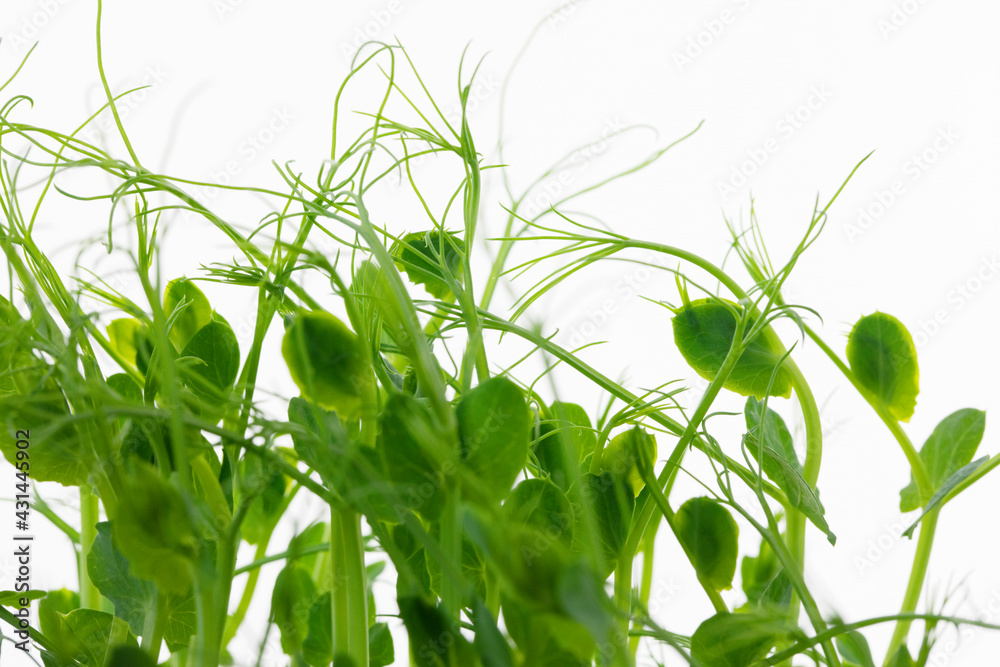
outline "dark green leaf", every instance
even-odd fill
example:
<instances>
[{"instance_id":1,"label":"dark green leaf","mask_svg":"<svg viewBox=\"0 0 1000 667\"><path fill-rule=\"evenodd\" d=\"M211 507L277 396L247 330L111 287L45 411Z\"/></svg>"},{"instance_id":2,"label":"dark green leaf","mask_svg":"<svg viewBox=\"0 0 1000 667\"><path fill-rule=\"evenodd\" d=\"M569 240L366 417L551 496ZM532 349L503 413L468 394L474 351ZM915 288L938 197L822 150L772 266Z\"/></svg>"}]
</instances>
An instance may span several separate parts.
<instances>
[{"instance_id":1,"label":"dark green leaf","mask_svg":"<svg viewBox=\"0 0 1000 667\"><path fill-rule=\"evenodd\" d=\"M539 479L529 479L521 482L515 487L503 505L503 509L512 522L533 527L550 539L559 539L569 544L572 540L574 516L571 504L565 494L551 481Z\"/></svg>"},{"instance_id":2,"label":"dark green leaf","mask_svg":"<svg viewBox=\"0 0 1000 667\"><path fill-rule=\"evenodd\" d=\"M785 627L776 617L757 611L736 614L723 612L711 617L702 623L691 638L691 656L705 667L746 667L764 658L785 632Z\"/></svg>"},{"instance_id":3,"label":"dark green leaf","mask_svg":"<svg viewBox=\"0 0 1000 667\"><path fill-rule=\"evenodd\" d=\"M783 457L767 446L763 446L747 433L744 437L747 450L761 466L766 474L784 491L790 504L801 512L821 530L827 535L828 542L836 544L836 536L831 530L824 516L825 511L815 490L806 482L801 473L797 470Z\"/></svg>"},{"instance_id":4,"label":"dark green leaf","mask_svg":"<svg viewBox=\"0 0 1000 667\"><path fill-rule=\"evenodd\" d=\"M745 419L748 432L785 459L794 468L801 473L801 466L798 460L791 434L780 415L767 407L765 414L764 403L751 396L747 400L745 408ZM761 416L764 412L763 420Z\"/></svg>"},{"instance_id":5,"label":"dark green leaf","mask_svg":"<svg viewBox=\"0 0 1000 667\"><path fill-rule=\"evenodd\" d=\"M508 632L525 658L523 665L554 667L588 667L593 664L593 657L596 647L594 638L584 626L564 615L541 611L525 605L520 601L503 598L503 615Z\"/></svg>"},{"instance_id":6,"label":"dark green leaf","mask_svg":"<svg viewBox=\"0 0 1000 667\"><path fill-rule=\"evenodd\" d=\"M191 357L198 360L193 366L192 370L207 381L211 386L219 390L227 390L233 386L239 372L240 356L237 338L229 325L221 321L214 320L201 328L191 337L181 352L181 357Z\"/></svg>"},{"instance_id":7,"label":"dark green leaf","mask_svg":"<svg viewBox=\"0 0 1000 667\"><path fill-rule=\"evenodd\" d=\"M887 663L885 667L914 667L915 663L911 656L907 647L904 644L896 653L891 660Z\"/></svg>"},{"instance_id":8,"label":"dark green leaf","mask_svg":"<svg viewBox=\"0 0 1000 667\"><path fill-rule=\"evenodd\" d=\"M445 499L447 477L444 473L444 465L456 465L447 461L448 455L429 409L419 400L405 394L393 394L387 401L381 416L381 435L378 445L389 480L398 485L398 489L410 510L417 511L426 518L433 519L439 515Z\"/></svg>"},{"instance_id":9,"label":"dark green leaf","mask_svg":"<svg viewBox=\"0 0 1000 667\"><path fill-rule=\"evenodd\" d=\"M726 508L716 501L705 496L687 500L678 510L674 518L674 525L679 540L689 555L700 579L718 591L731 589L738 558L738 526Z\"/></svg>"},{"instance_id":10,"label":"dark green leaf","mask_svg":"<svg viewBox=\"0 0 1000 667\"><path fill-rule=\"evenodd\" d=\"M913 532L922 519L931 511L938 506L951 491L967 478L975 472L978 468L989 460L990 456L984 456L964 466L951 475L940 487L935 493L926 505L923 512L903 534L904 536L911 537Z\"/></svg>"},{"instance_id":11,"label":"dark green leaf","mask_svg":"<svg viewBox=\"0 0 1000 667\"><path fill-rule=\"evenodd\" d=\"M291 375L303 396L322 408L335 411L344 421L360 418L363 396L372 389L372 371L366 360L367 356L358 336L336 317L324 311L312 311L296 316L286 331L282 343L282 353Z\"/></svg>"},{"instance_id":12,"label":"dark green leaf","mask_svg":"<svg viewBox=\"0 0 1000 667\"><path fill-rule=\"evenodd\" d=\"M920 456L926 467L934 491L957 470L972 460L984 434L985 428L985 412L974 409L962 409L953 413L940 422L920 450ZM914 511L920 507L920 498L916 483L911 474L911 482L901 492L900 510L904 512Z\"/></svg>"},{"instance_id":13,"label":"dark green leaf","mask_svg":"<svg viewBox=\"0 0 1000 667\"><path fill-rule=\"evenodd\" d=\"M104 667L109 654L109 650L120 646L138 648L135 636L130 631L127 623L106 612L87 609L77 609L61 617L60 629L57 634L58 639L52 638L59 643L63 655L72 657L89 667Z\"/></svg>"},{"instance_id":14,"label":"dark green leaf","mask_svg":"<svg viewBox=\"0 0 1000 667\"><path fill-rule=\"evenodd\" d=\"M271 618L280 631L282 650L288 655L293 655L301 649L310 632L311 612L317 597L315 585L308 571L294 563L285 567L277 577L272 594L271 603Z\"/></svg>"},{"instance_id":15,"label":"dark green leaf","mask_svg":"<svg viewBox=\"0 0 1000 667\"><path fill-rule=\"evenodd\" d=\"M780 566L767 541L762 541L758 556L746 556L742 559L740 571L743 590L750 604L756 604L761 598L779 570Z\"/></svg>"},{"instance_id":16,"label":"dark green leaf","mask_svg":"<svg viewBox=\"0 0 1000 667\"><path fill-rule=\"evenodd\" d=\"M479 477L479 491L499 500L508 494L516 478L526 464L529 445L528 435L531 417L523 392L508 378L497 376L483 382L463 396L457 407L457 416L462 448L462 457L465 465Z\"/></svg>"},{"instance_id":17,"label":"dark green leaf","mask_svg":"<svg viewBox=\"0 0 1000 667\"><path fill-rule=\"evenodd\" d=\"M563 612L569 617L584 626L600 644L612 640L611 634L615 627L615 619L613 615L613 604L603 589L603 581L599 580L593 571L581 560L577 560L560 571L557 583L557 595Z\"/></svg>"},{"instance_id":18,"label":"dark green leaf","mask_svg":"<svg viewBox=\"0 0 1000 667\"><path fill-rule=\"evenodd\" d=\"M212 309L207 299L200 289L191 281L185 278L179 278L169 282L164 292L163 307L168 320L177 308L183 303L183 308L173 321L169 334L169 338L179 350L184 348L193 336L203 327L210 323L212 319Z\"/></svg>"},{"instance_id":19,"label":"dark green leaf","mask_svg":"<svg viewBox=\"0 0 1000 667\"><path fill-rule=\"evenodd\" d=\"M916 350L911 336L903 324L893 316L878 311L860 319L853 327L847 345L847 356L851 369L859 383L870 395L879 406L885 409L899 421L908 422L914 411L919 390L919 373Z\"/></svg>"},{"instance_id":20,"label":"dark green leaf","mask_svg":"<svg viewBox=\"0 0 1000 667\"><path fill-rule=\"evenodd\" d=\"M393 640L387 623L375 623L369 627L369 663L370 667L386 667L393 664L395 660Z\"/></svg>"},{"instance_id":21,"label":"dark green leaf","mask_svg":"<svg viewBox=\"0 0 1000 667\"><path fill-rule=\"evenodd\" d=\"M107 381L108 387L117 393L128 402L134 404L143 404L143 394L142 387L137 384L130 376L124 373L119 373L108 376Z\"/></svg>"},{"instance_id":22,"label":"dark green leaf","mask_svg":"<svg viewBox=\"0 0 1000 667\"><path fill-rule=\"evenodd\" d=\"M456 626L452 626L447 617L439 608L430 604L423 597L405 596L398 599L398 606L409 637L411 656L416 667L449 667L453 665L475 665L475 652Z\"/></svg>"},{"instance_id":23,"label":"dark green leaf","mask_svg":"<svg viewBox=\"0 0 1000 667\"><path fill-rule=\"evenodd\" d=\"M678 310L672 320L675 344L689 365L704 379L713 380L724 362L732 345L738 320L730 308L740 308L735 304L724 305L719 299L702 299L688 303ZM769 326L763 330L752 342L748 343L723 386L743 396L753 395L761 400L767 395L789 397L792 389L792 374L782 362L783 345ZM744 332L749 331L755 321L751 318L747 323ZM777 367L772 385L771 379Z\"/></svg>"},{"instance_id":24,"label":"dark green leaf","mask_svg":"<svg viewBox=\"0 0 1000 667\"><path fill-rule=\"evenodd\" d=\"M496 621L482 600L477 597L472 606L472 614L473 628L475 633L474 646L482 662L483 667L514 667L514 660L511 649L506 640L498 628Z\"/></svg>"},{"instance_id":25,"label":"dark green leaf","mask_svg":"<svg viewBox=\"0 0 1000 667\"><path fill-rule=\"evenodd\" d=\"M612 473L605 472L597 476L587 473L582 476L581 481L584 494L593 510L597 524L600 540L604 553L604 567L610 572L616 565L626 541L635 503L635 499L631 488L624 477L617 476Z\"/></svg>"},{"instance_id":26,"label":"dark green leaf","mask_svg":"<svg viewBox=\"0 0 1000 667\"><path fill-rule=\"evenodd\" d=\"M333 658L333 640L332 595L329 591L318 597L309 609L308 622L308 633L301 646L303 655L307 663L315 667L325 667L330 664Z\"/></svg>"},{"instance_id":27,"label":"dark green leaf","mask_svg":"<svg viewBox=\"0 0 1000 667\"><path fill-rule=\"evenodd\" d=\"M251 498L241 529L242 538L251 544L259 544L270 534L282 511L287 483L287 479L278 466L257 456L247 455L238 463L242 473L237 479L235 500L239 506Z\"/></svg>"},{"instance_id":28,"label":"dark green leaf","mask_svg":"<svg viewBox=\"0 0 1000 667\"><path fill-rule=\"evenodd\" d=\"M96 525L97 533L87 560L88 571L92 582L104 596L114 604L116 616L126 621L137 636L142 633L147 610L155 604L156 589L151 581L138 579L129 574L129 562L112 543L112 522L101 522Z\"/></svg>"},{"instance_id":29,"label":"dark green leaf","mask_svg":"<svg viewBox=\"0 0 1000 667\"><path fill-rule=\"evenodd\" d=\"M123 646L114 649L107 663L107 667L156 667L157 663L147 652L135 647Z\"/></svg>"},{"instance_id":30,"label":"dark green leaf","mask_svg":"<svg viewBox=\"0 0 1000 667\"><path fill-rule=\"evenodd\" d=\"M411 282L424 286L428 293L439 299L451 298L452 292L449 286L448 277L461 283L462 269L462 257L465 252L464 242L455 233L434 230L426 232L409 233L393 245L392 252L400 269L405 272Z\"/></svg>"},{"instance_id":31,"label":"dark green leaf","mask_svg":"<svg viewBox=\"0 0 1000 667\"><path fill-rule=\"evenodd\" d=\"M762 606L770 606L782 609L787 607L790 602L793 591L792 581L782 568L770 582L760 598L760 602Z\"/></svg>"},{"instance_id":32,"label":"dark green leaf","mask_svg":"<svg viewBox=\"0 0 1000 667\"><path fill-rule=\"evenodd\" d=\"M548 474L551 480L565 491L577 476L581 461L584 454L592 452L596 443L596 435L592 429L589 417L582 407L573 403L554 402L549 410L553 418L539 422L539 437L533 447L534 454L542 471Z\"/></svg>"},{"instance_id":33,"label":"dark green leaf","mask_svg":"<svg viewBox=\"0 0 1000 667\"><path fill-rule=\"evenodd\" d=\"M836 643L839 651L844 660L844 665L852 667L875 667L871 652L866 638L859 631L850 631L836 637Z\"/></svg>"}]
</instances>

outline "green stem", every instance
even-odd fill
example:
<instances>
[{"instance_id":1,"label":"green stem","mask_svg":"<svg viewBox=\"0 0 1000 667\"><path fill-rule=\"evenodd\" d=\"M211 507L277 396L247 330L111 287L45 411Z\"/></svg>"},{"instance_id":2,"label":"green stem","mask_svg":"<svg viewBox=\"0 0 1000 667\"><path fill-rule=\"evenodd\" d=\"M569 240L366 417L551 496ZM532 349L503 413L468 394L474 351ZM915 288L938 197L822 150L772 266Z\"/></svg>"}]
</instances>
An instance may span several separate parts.
<instances>
[{"instance_id":1,"label":"green stem","mask_svg":"<svg viewBox=\"0 0 1000 667\"><path fill-rule=\"evenodd\" d=\"M227 646L237 632L248 609L252 599L260 572L259 566L249 569L249 575L238 606L231 618L227 619L226 626L223 635L222 645ZM265 555L269 540L263 540L258 544L255 554L255 561L262 560ZM240 569L234 572L234 577L241 573Z\"/></svg>"},{"instance_id":2,"label":"green stem","mask_svg":"<svg viewBox=\"0 0 1000 667\"><path fill-rule=\"evenodd\" d=\"M806 451L803 463L803 478L809 486L816 489L822 456L822 424L817 404L809 386L801 371L791 358L787 358L785 364L791 375L794 389L802 410L806 434ZM805 539L806 519L805 514L790 506L787 510L787 524L786 538L789 550L794 561L801 572L805 562ZM789 618L797 624L799 612L799 597L793 593L789 606Z\"/></svg>"},{"instance_id":3,"label":"green stem","mask_svg":"<svg viewBox=\"0 0 1000 667\"><path fill-rule=\"evenodd\" d=\"M99 498L93 492L90 486L85 484L80 487L79 491L81 514L81 519L79 565L79 590L81 609L100 609L100 593L91 580L88 569L88 557L96 537L96 525L99 520Z\"/></svg>"},{"instance_id":4,"label":"green stem","mask_svg":"<svg viewBox=\"0 0 1000 667\"><path fill-rule=\"evenodd\" d=\"M349 649L350 630L349 625L349 612L350 606L345 571L344 540L342 526L344 518L341 510L331 505L331 520L330 563L332 576L331 587L332 592L333 648L334 654L347 653Z\"/></svg>"},{"instance_id":5,"label":"green stem","mask_svg":"<svg viewBox=\"0 0 1000 667\"><path fill-rule=\"evenodd\" d=\"M656 523L643 539L641 550L643 561L641 580L639 592L639 598L643 609L648 609L649 599L652 587L653 569L653 559L655 548L655 537L660 524ZM633 663L636 658L640 637L630 633L629 652Z\"/></svg>"},{"instance_id":6,"label":"green stem","mask_svg":"<svg viewBox=\"0 0 1000 667\"><path fill-rule=\"evenodd\" d=\"M347 653L356 665L369 665L367 590L366 574L364 556L364 547L361 531L361 519L359 515L350 510L341 510L340 526L343 546L342 552L345 580L339 583L345 589L347 606L346 630L347 640Z\"/></svg>"},{"instance_id":7,"label":"green stem","mask_svg":"<svg viewBox=\"0 0 1000 667\"><path fill-rule=\"evenodd\" d=\"M910 614L915 611L921 594L928 567L939 514L939 508L931 511L923 518L915 556L911 569L911 573L900 611L901 615ZM906 639L912 622L907 618L901 618L897 623L891 638L885 661L886 666Z\"/></svg>"},{"instance_id":8,"label":"green stem","mask_svg":"<svg viewBox=\"0 0 1000 667\"><path fill-rule=\"evenodd\" d=\"M627 638L632 610L631 606L632 596L633 558L628 554L624 554L618 561L614 574L614 600L617 607L623 615L619 622L619 633Z\"/></svg>"},{"instance_id":9,"label":"green stem","mask_svg":"<svg viewBox=\"0 0 1000 667\"><path fill-rule=\"evenodd\" d=\"M461 562L461 534L459 525L460 499L460 489L456 487L449 492L441 520L441 547L451 563ZM460 617L460 612L462 604L462 592L459 586L459 581L447 575L445 571L445 564L439 563L441 579L441 596L443 607L452 620L457 621Z\"/></svg>"}]
</instances>

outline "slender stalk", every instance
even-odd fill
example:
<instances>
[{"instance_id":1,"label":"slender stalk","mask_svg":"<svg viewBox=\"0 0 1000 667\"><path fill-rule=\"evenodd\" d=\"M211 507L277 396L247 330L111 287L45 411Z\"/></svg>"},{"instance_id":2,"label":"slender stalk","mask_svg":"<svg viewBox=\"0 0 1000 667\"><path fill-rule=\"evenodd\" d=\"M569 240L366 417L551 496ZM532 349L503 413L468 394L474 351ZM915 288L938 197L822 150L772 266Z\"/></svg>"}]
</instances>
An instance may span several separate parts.
<instances>
[{"instance_id":1,"label":"slender stalk","mask_svg":"<svg viewBox=\"0 0 1000 667\"><path fill-rule=\"evenodd\" d=\"M99 519L99 499L88 484L80 485L79 491L81 514L80 546L79 559L79 589L81 609L101 609L101 597L98 590L91 580L88 569L88 558L96 536L96 525Z\"/></svg>"},{"instance_id":2,"label":"slender stalk","mask_svg":"<svg viewBox=\"0 0 1000 667\"><path fill-rule=\"evenodd\" d=\"M639 593L639 599L643 609L647 609L652 588L653 568L653 559L655 551L655 537L660 524L656 523L643 539L641 551L643 557L642 572ZM640 637L630 632L629 649L631 657L634 663L637 653Z\"/></svg>"},{"instance_id":3,"label":"slender stalk","mask_svg":"<svg viewBox=\"0 0 1000 667\"><path fill-rule=\"evenodd\" d=\"M342 513L341 524L344 564L346 579L344 585L347 595L348 654L356 665L369 665L367 590L363 542L361 530L361 516L351 511L345 509Z\"/></svg>"},{"instance_id":4,"label":"slender stalk","mask_svg":"<svg viewBox=\"0 0 1000 667\"><path fill-rule=\"evenodd\" d=\"M909 580L899 614L903 615L915 612L923 587L930 559L940 508L936 508L928 513L922 520L918 542ZM912 621L907 618L901 618L897 623L890 641L884 664L888 665L889 662L899 648L905 642Z\"/></svg>"},{"instance_id":5,"label":"slender stalk","mask_svg":"<svg viewBox=\"0 0 1000 667\"><path fill-rule=\"evenodd\" d=\"M332 598L333 638L333 647L334 655L349 652L350 639L349 612L350 608L349 593L346 580L345 570L346 570L343 526L344 516L340 509L331 506L331 528L330 555L332 578L331 584Z\"/></svg>"},{"instance_id":6,"label":"slender stalk","mask_svg":"<svg viewBox=\"0 0 1000 667\"><path fill-rule=\"evenodd\" d=\"M623 615L619 620L619 630L623 637L628 635L632 609L631 605L632 597L633 557L629 554L624 554L619 559L614 572L614 601L616 606Z\"/></svg>"}]
</instances>

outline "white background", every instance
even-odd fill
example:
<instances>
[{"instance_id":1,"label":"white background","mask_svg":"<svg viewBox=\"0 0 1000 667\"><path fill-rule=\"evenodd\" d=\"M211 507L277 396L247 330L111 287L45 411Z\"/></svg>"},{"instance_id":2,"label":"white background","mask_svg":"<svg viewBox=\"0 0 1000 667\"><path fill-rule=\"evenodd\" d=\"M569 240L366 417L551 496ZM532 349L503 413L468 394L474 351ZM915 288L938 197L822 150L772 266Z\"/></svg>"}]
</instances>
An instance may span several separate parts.
<instances>
[{"instance_id":1,"label":"white background","mask_svg":"<svg viewBox=\"0 0 1000 667\"><path fill-rule=\"evenodd\" d=\"M701 130L647 170L574 203L623 234L680 246L721 262L729 241L724 219L747 221L751 194L773 261L780 264L804 230L818 192L824 203L860 159L874 150L832 210L826 230L788 281L786 297L817 309L826 340L841 353L851 322L877 308L899 317L916 337L920 357L922 394L907 432L919 446L941 418L962 406L989 410L983 452L999 451L992 413L1000 398L997 387L1000 230L996 201L1000 48L995 37L1000 5L985 2L849 1L834 3L593 1L562 4L512 0L501 3L419 0L331 3L301 0L183 0L156 2L105 2L104 61L114 91L152 84L125 104L125 123L145 167L197 180L220 182L228 166L235 183L280 185L270 162L295 160L310 178L328 149L332 100L359 34L404 42L437 100L454 109L458 62L467 43L471 63L483 56L471 122L478 148L495 164L500 84L532 27L553 9L515 72L507 104L505 160L514 183L521 188L562 154L623 124L644 124L656 129L626 133L564 176L564 188L582 187L635 162L705 122ZM816 531L810 532L808 577L824 609L852 621L898 609L914 545L893 535L911 519L898 513L898 491L909 480L905 461L885 428L811 343L803 343L796 354L822 406L827 435L820 489L838 544L832 549ZM677 301L670 276L612 262L580 273L531 312L566 345L577 335L610 342L584 354L602 372L642 388L680 377L695 389L683 400L691 405L701 386L672 349L668 312L638 297ZM95 3L84 0L4 0L0 12L0 79L6 79L34 40L41 44L3 98L25 93L35 101L17 120L69 132L101 104L94 44ZM938 605L947 594L952 612L977 617L1000 606L997 560L1000 481L987 478L943 512L927 585ZM664 541L657 562L654 611L662 626L687 634L712 611L677 550ZM106 230L106 207L93 205L66 210L54 205L43 209L37 238L68 270L81 242ZM179 217L169 228L164 276L196 275L201 263L231 259L224 239L202 221ZM36 587L76 586L64 538L40 525ZM978 631L955 648L944 639L930 664L981 665L994 661L1000 638ZM206 290L234 326L250 313L250 293ZM483 201L485 230L497 234L503 196L494 171ZM393 230L419 229L425 222L394 218L394 193L387 189L374 214ZM217 206L233 223L249 228L260 212L220 196ZM596 411L598 395L560 375L560 395ZM263 385L285 399L296 391L278 364L272 364ZM347 107L373 110L378 89L357 89ZM94 244L83 261L104 271L119 266ZM251 625L233 648L241 662L255 643ZM890 627L868 633L877 656L884 650ZM718 433L738 435L740 418L719 418ZM490 352L497 366L516 357L512 346ZM798 419L792 402L772 401L791 423ZM296 508L299 527L316 517L317 507ZM60 488L42 488L53 503L73 501ZM261 595L250 616L265 616L268 596ZM744 525L742 543L752 551L758 542ZM699 492L692 484L681 484L676 497ZM741 401L727 398L721 405L738 411ZM110 150L125 158L120 142L111 139ZM379 599L392 595L392 583L384 582ZM75 181L82 189L109 183ZM727 601L743 601L737 585ZM4 647L3 664L18 664ZM515 294L531 282L515 281Z\"/></svg>"}]
</instances>

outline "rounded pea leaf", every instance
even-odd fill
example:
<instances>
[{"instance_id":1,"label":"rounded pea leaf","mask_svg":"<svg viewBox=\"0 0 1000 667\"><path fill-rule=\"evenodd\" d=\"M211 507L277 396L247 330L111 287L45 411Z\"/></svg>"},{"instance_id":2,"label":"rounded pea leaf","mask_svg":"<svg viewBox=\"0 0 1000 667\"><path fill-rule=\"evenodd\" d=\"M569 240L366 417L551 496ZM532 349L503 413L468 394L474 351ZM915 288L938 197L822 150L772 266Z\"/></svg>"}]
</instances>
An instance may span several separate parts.
<instances>
[{"instance_id":1,"label":"rounded pea leaf","mask_svg":"<svg viewBox=\"0 0 1000 667\"><path fill-rule=\"evenodd\" d=\"M582 407L573 403L555 402L549 408L552 418L539 422L539 436L532 448L541 470L549 475L549 479L565 491L576 477L583 457L587 453L592 452L596 443L596 435L592 429L589 417Z\"/></svg>"},{"instance_id":2,"label":"rounded pea leaf","mask_svg":"<svg viewBox=\"0 0 1000 667\"><path fill-rule=\"evenodd\" d=\"M179 350L184 348L193 336L203 327L209 324L212 320L212 309L208 300L194 282L184 278L179 278L169 282L164 292L163 305L164 310L169 322L174 313L180 309L173 319L169 333L169 339Z\"/></svg>"},{"instance_id":3,"label":"rounded pea leaf","mask_svg":"<svg viewBox=\"0 0 1000 667\"><path fill-rule=\"evenodd\" d=\"M676 533L682 545L689 555L700 579L718 591L731 589L738 558L738 526L728 510L715 500L707 497L697 497L686 501L678 510L674 519Z\"/></svg>"},{"instance_id":4,"label":"rounded pea leaf","mask_svg":"<svg viewBox=\"0 0 1000 667\"><path fill-rule=\"evenodd\" d=\"M273 621L280 631L282 651L287 655L293 655L302 649L303 645L310 633L310 625L311 609L318 596L315 585L308 571L295 562L286 566L279 574L274 585L271 601L271 613Z\"/></svg>"},{"instance_id":5,"label":"rounded pea leaf","mask_svg":"<svg viewBox=\"0 0 1000 667\"><path fill-rule=\"evenodd\" d=\"M144 323L135 318L122 318L114 320L108 324L107 328L110 346L128 364L144 373L148 363L150 348L148 329Z\"/></svg>"},{"instance_id":6,"label":"rounded pea leaf","mask_svg":"<svg viewBox=\"0 0 1000 667\"><path fill-rule=\"evenodd\" d=\"M836 637L836 645L844 660L844 665L848 667L875 667L874 662L869 645L865 637L859 631L850 631Z\"/></svg>"},{"instance_id":7,"label":"rounded pea leaf","mask_svg":"<svg viewBox=\"0 0 1000 667\"><path fill-rule=\"evenodd\" d=\"M457 416L464 464L478 476L481 483L481 490L493 498L501 499L508 494L514 481L527 462L529 442L530 413L523 393L512 381L504 377L494 377L483 382L463 396L457 408Z\"/></svg>"},{"instance_id":8,"label":"rounded pea leaf","mask_svg":"<svg viewBox=\"0 0 1000 667\"><path fill-rule=\"evenodd\" d=\"M773 616L755 610L745 613L733 613L721 612L711 617L702 623L691 637L691 656L704 667L746 667L763 659L785 632L785 626Z\"/></svg>"},{"instance_id":9,"label":"rounded pea leaf","mask_svg":"<svg viewBox=\"0 0 1000 667\"><path fill-rule=\"evenodd\" d=\"M377 444L389 480L398 485L400 494L407 503L408 509L420 512L425 518L433 519L439 516L445 500L444 484L448 477L443 474L444 467L435 462L440 459L443 465L446 455L430 411L421 401L406 394L393 394L388 400L380 417L381 435Z\"/></svg>"},{"instance_id":10,"label":"rounded pea leaf","mask_svg":"<svg viewBox=\"0 0 1000 667\"><path fill-rule=\"evenodd\" d=\"M282 354L293 379L303 396L325 409L336 411L342 419L351 420L360 417L363 395L371 385L371 370L366 362L366 356L359 339L347 326L332 314L322 311L312 311L296 316L286 331L282 342Z\"/></svg>"},{"instance_id":11,"label":"rounded pea leaf","mask_svg":"<svg viewBox=\"0 0 1000 667\"><path fill-rule=\"evenodd\" d=\"M713 381L730 351L736 330L737 320L730 307L739 308L737 304L726 305L718 299L699 299L686 304L677 310L672 320L675 344L689 365L704 379ZM752 395L761 400L768 395L789 398L792 390L792 374L782 361L785 351L779 339L770 327L765 327L753 341L747 344L724 384L724 388L744 396ZM754 325L751 317L746 326L747 330Z\"/></svg>"},{"instance_id":12,"label":"rounded pea leaf","mask_svg":"<svg viewBox=\"0 0 1000 667\"><path fill-rule=\"evenodd\" d=\"M153 467L142 463L136 463L123 482L123 497L129 500L120 504L113 531L113 541L120 551L129 561L131 573L140 578L151 580L163 591L182 594L188 591L192 583L192 565L197 555L197 542L186 503L178 491L162 478Z\"/></svg>"},{"instance_id":13,"label":"rounded pea leaf","mask_svg":"<svg viewBox=\"0 0 1000 667\"><path fill-rule=\"evenodd\" d=\"M181 351L181 357L193 357L201 362L193 364L193 371L215 388L219 390L227 390L233 386L239 371L240 355L238 342L235 334L228 324L220 320L214 320L197 331Z\"/></svg>"},{"instance_id":14,"label":"rounded pea leaf","mask_svg":"<svg viewBox=\"0 0 1000 667\"><path fill-rule=\"evenodd\" d=\"M81 664L87 667L104 667L110 651L117 647L125 647L138 648L136 637L132 634L127 623L110 613L88 609L78 609L60 617L59 629L50 638L57 646L56 653L73 664Z\"/></svg>"},{"instance_id":15,"label":"rounded pea leaf","mask_svg":"<svg viewBox=\"0 0 1000 667\"><path fill-rule=\"evenodd\" d=\"M602 471L608 471L627 478L630 487L637 498L645 484L639 469L638 461L635 456L640 452L646 461L651 463L656 460L657 452L657 446L655 438L638 425L615 436L602 451L600 465Z\"/></svg>"},{"instance_id":16,"label":"rounded pea leaf","mask_svg":"<svg viewBox=\"0 0 1000 667\"><path fill-rule=\"evenodd\" d=\"M404 271L411 282L421 285L433 296L439 299L450 298L452 294L448 279L461 280L462 272L462 258L465 252L465 244L456 234L437 230L407 234L394 245L391 252L396 257L399 268Z\"/></svg>"},{"instance_id":17,"label":"rounded pea leaf","mask_svg":"<svg viewBox=\"0 0 1000 667\"><path fill-rule=\"evenodd\" d=\"M982 411L968 408L954 412L939 423L920 450L920 456L926 466L933 492L939 489L943 483L961 468L971 462L984 435L986 414ZM900 510L904 512L916 510L921 506L918 488L911 474L911 482L901 492Z\"/></svg>"},{"instance_id":18,"label":"rounded pea leaf","mask_svg":"<svg viewBox=\"0 0 1000 667\"><path fill-rule=\"evenodd\" d=\"M548 539L558 539L570 544L572 539L574 516L572 507L566 495L551 481L539 479L528 479L518 484L504 502L503 509L512 522L532 527L538 530Z\"/></svg>"},{"instance_id":19,"label":"rounded pea leaf","mask_svg":"<svg viewBox=\"0 0 1000 667\"><path fill-rule=\"evenodd\" d=\"M851 330L847 345L847 357L852 371L860 384L878 404L899 421L908 422L914 411L919 390L919 373L916 350L911 335L898 319L885 313L877 312L860 318Z\"/></svg>"},{"instance_id":20,"label":"rounded pea leaf","mask_svg":"<svg viewBox=\"0 0 1000 667\"><path fill-rule=\"evenodd\" d=\"M635 498L626 478L610 472L603 472L599 475L585 473L580 477L584 496L590 504L596 520L600 541L603 548L605 569L607 573L614 569L625 545L635 505Z\"/></svg>"}]
</instances>

